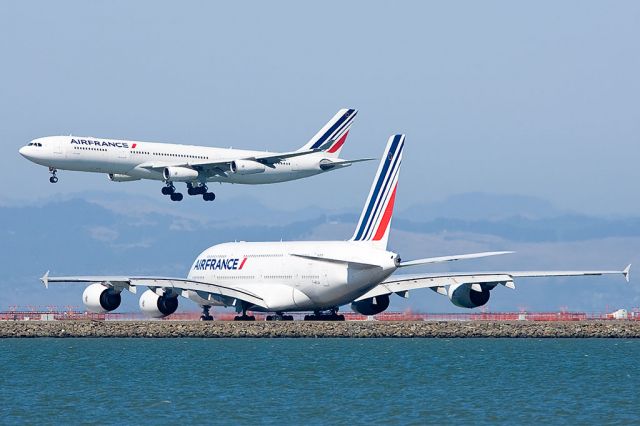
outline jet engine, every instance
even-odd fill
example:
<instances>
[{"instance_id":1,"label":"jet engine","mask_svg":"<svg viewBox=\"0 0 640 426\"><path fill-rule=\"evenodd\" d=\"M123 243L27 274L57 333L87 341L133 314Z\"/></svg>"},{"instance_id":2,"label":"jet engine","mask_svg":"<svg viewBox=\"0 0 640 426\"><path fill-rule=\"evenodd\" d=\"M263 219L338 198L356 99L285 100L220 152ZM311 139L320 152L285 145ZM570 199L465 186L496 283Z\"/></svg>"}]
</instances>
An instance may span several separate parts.
<instances>
[{"instance_id":1,"label":"jet engine","mask_svg":"<svg viewBox=\"0 0 640 426\"><path fill-rule=\"evenodd\" d=\"M121 302L121 294L113 289L106 286L100 283L95 283L88 286L83 293L83 302L89 311L96 313L105 313L117 309Z\"/></svg>"},{"instance_id":2,"label":"jet engine","mask_svg":"<svg viewBox=\"0 0 640 426\"><path fill-rule=\"evenodd\" d=\"M196 170L186 167L173 166L169 166L164 168L163 172L163 176L166 181L179 182L191 182L197 179L199 174Z\"/></svg>"},{"instance_id":3,"label":"jet engine","mask_svg":"<svg viewBox=\"0 0 640 426\"><path fill-rule=\"evenodd\" d=\"M109 173L108 176L109 180L115 182L124 182L140 180L140 178L135 177L124 174L117 174Z\"/></svg>"},{"instance_id":4,"label":"jet engine","mask_svg":"<svg viewBox=\"0 0 640 426\"><path fill-rule=\"evenodd\" d=\"M139 303L140 308L145 315L154 318L162 318L172 314L178 309L178 300L177 296L166 296L168 295L158 296L153 290L146 290L140 298Z\"/></svg>"},{"instance_id":5,"label":"jet engine","mask_svg":"<svg viewBox=\"0 0 640 426\"><path fill-rule=\"evenodd\" d=\"M333 161L328 159L323 159L319 161L318 165L319 169L324 171L329 170L335 167L335 165Z\"/></svg>"},{"instance_id":6,"label":"jet engine","mask_svg":"<svg viewBox=\"0 0 640 426\"><path fill-rule=\"evenodd\" d=\"M362 315L368 316L375 315L382 312L388 308L390 302L389 295L384 295L380 296L375 296L375 297L355 302L352 302L351 307L353 311Z\"/></svg>"},{"instance_id":7,"label":"jet engine","mask_svg":"<svg viewBox=\"0 0 640 426\"><path fill-rule=\"evenodd\" d=\"M235 160L230 163L230 171L235 174L245 175L261 173L265 172L265 166L259 162L248 160Z\"/></svg>"},{"instance_id":8,"label":"jet engine","mask_svg":"<svg viewBox=\"0 0 640 426\"><path fill-rule=\"evenodd\" d=\"M476 308L484 305L489 301L490 295L490 289L496 285L491 286L486 284L458 284L456 285L450 285L448 292L448 297L455 306L466 308Z\"/></svg>"}]
</instances>

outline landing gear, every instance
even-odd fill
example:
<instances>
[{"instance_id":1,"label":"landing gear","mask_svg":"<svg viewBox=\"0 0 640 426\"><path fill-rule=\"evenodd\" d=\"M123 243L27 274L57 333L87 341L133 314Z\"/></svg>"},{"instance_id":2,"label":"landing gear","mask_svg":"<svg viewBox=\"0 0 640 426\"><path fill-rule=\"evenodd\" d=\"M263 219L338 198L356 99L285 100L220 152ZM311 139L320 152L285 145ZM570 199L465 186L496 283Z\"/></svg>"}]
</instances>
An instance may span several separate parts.
<instances>
[{"instance_id":1,"label":"landing gear","mask_svg":"<svg viewBox=\"0 0 640 426\"><path fill-rule=\"evenodd\" d=\"M251 315L251 316L244 314L243 315L234 317L234 321L255 321L255 316Z\"/></svg>"},{"instance_id":2,"label":"landing gear","mask_svg":"<svg viewBox=\"0 0 640 426\"><path fill-rule=\"evenodd\" d=\"M194 187L191 183L187 183L187 191L188 195L192 196L197 195L203 195L203 200L207 201L211 201L215 200L215 194L211 192L208 192L208 187L204 184L199 185Z\"/></svg>"},{"instance_id":3,"label":"landing gear","mask_svg":"<svg viewBox=\"0 0 640 426\"><path fill-rule=\"evenodd\" d=\"M49 170L52 176L49 179L50 183L54 184L58 182L58 178L56 174L57 174L57 169L53 168L54 167L49 167Z\"/></svg>"},{"instance_id":4,"label":"landing gear","mask_svg":"<svg viewBox=\"0 0 640 426\"><path fill-rule=\"evenodd\" d=\"M242 315L240 316L236 316L234 317L234 321L255 321L255 316L251 315L252 316L247 315L246 312L248 306L243 303L242 306Z\"/></svg>"},{"instance_id":5,"label":"landing gear","mask_svg":"<svg viewBox=\"0 0 640 426\"><path fill-rule=\"evenodd\" d=\"M169 195L171 200L174 201L181 201L183 198L183 194L176 191L175 187L172 182L167 182L165 187L163 187L161 191L163 195Z\"/></svg>"},{"instance_id":6,"label":"landing gear","mask_svg":"<svg viewBox=\"0 0 640 426\"><path fill-rule=\"evenodd\" d=\"M209 314L210 306L206 305L204 306L202 306L203 312L201 317L200 318L201 321L212 321L214 317Z\"/></svg>"},{"instance_id":7,"label":"landing gear","mask_svg":"<svg viewBox=\"0 0 640 426\"><path fill-rule=\"evenodd\" d=\"M278 312L274 315L269 315L266 317L266 321L293 321L293 316L291 315L286 315L282 312Z\"/></svg>"},{"instance_id":8,"label":"landing gear","mask_svg":"<svg viewBox=\"0 0 640 426\"><path fill-rule=\"evenodd\" d=\"M319 311L314 311L314 315L305 315L304 320L307 321L345 321L344 315L338 314L338 309L333 307L328 313Z\"/></svg>"}]
</instances>

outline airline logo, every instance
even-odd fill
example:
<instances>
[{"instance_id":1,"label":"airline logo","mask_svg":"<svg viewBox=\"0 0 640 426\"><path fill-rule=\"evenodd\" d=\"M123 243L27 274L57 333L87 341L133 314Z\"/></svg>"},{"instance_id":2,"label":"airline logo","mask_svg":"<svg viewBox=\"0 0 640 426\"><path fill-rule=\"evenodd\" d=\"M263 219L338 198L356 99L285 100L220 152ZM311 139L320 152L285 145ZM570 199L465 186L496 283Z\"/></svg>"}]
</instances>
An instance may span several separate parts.
<instances>
[{"instance_id":1,"label":"airline logo","mask_svg":"<svg viewBox=\"0 0 640 426\"><path fill-rule=\"evenodd\" d=\"M352 240L357 241L380 241L386 234L392 216L399 173L402 156L402 152L404 145L405 135L394 135L389 140L385 153L378 169L376 177L370 191L369 195Z\"/></svg>"},{"instance_id":2,"label":"airline logo","mask_svg":"<svg viewBox=\"0 0 640 426\"><path fill-rule=\"evenodd\" d=\"M334 153L340 149L344 143L348 134L351 125L357 113L356 109L347 109L339 119L329 126L329 127L317 140L309 149L317 149L331 141L334 142L325 150L330 153Z\"/></svg>"},{"instance_id":3,"label":"airline logo","mask_svg":"<svg viewBox=\"0 0 640 426\"><path fill-rule=\"evenodd\" d=\"M83 145L106 147L129 148L129 144L125 142L114 142L100 141L84 139L72 139L70 143L72 144ZM136 144L133 144L134 149Z\"/></svg>"},{"instance_id":4,"label":"airline logo","mask_svg":"<svg viewBox=\"0 0 640 426\"><path fill-rule=\"evenodd\" d=\"M199 271L208 270L242 270L246 262L247 258L245 257L241 259L239 258L211 259L197 259L192 269Z\"/></svg>"}]
</instances>

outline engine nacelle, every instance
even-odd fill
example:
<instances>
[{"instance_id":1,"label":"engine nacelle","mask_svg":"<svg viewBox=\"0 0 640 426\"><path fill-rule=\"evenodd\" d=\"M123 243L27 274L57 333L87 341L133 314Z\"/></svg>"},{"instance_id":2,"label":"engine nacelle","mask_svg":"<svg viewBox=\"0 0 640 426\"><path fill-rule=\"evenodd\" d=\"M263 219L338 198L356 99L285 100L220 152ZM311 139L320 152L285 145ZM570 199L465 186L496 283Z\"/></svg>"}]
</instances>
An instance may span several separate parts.
<instances>
[{"instance_id":1,"label":"engine nacelle","mask_svg":"<svg viewBox=\"0 0 640 426\"><path fill-rule=\"evenodd\" d=\"M382 295L360 301L354 302L351 305L351 309L355 312L367 316L375 315L382 312L388 308L390 302L389 295Z\"/></svg>"},{"instance_id":2,"label":"engine nacelle","mask_svg":"<svg viewBox=\"0 0 640 426\"><path fill-rule=\"evenodd\" d=\"M230 171L235 174L245 175L261 173L265 172L265 166L259 162L248 160L235 160L230 163Z\"/></svg>"},{"instance_id":3,"label":"engine nacelle","mask_svg":"<svg viewBox=\"0 0 640 426\"><path fill-rule=\"evenodd\" d=\"M324 171L329 170L335 167L335 163L332 160L328 159L323 159L319 161L318 165L319 169Z\"/></svg>"},{"instance_id":4,"label":"engine nacelle","mask_svg":"<svg viewBox=\"0 0 640 426\"><path fill-rule=\"evenodd\" d=\"M169 166L164 168L163 172L163 176L166 181L179 182L190 182L196 180L200 174L196 170L186 167Z\"/></svg>"},{"instance_id":5,"label":"engine nacelle","mask_svg":"<svg viewBox=\"0 0 640 426\"><path fill-rule=\"evenodd\" d=\"M141 179L136 177L135 177L124 174L117 174L110 173L108 176L109 180L115 182L121 182L136 181Z\"/></svg>"},{"instance_id":6,"label":"engine nacelle","mask_svg":"<svg viewBox=\"0 0 640 426\"><path fill-rule=\"evenodd\" d=\"M100 283L95 283L88 286L84 291L82 296L84 305L86 306L89 311L96 313L105 313L117 309L121 302L121 294L118 292Z\"/></svg>"},{"instance_id":7,"label":"engine nacelle","mask_svg":"<svg viewBox=\"0 0 640 426\"><path fill-rule=\"evenodd\" d=\"M169 297L171 296L158 296L153 290L146 290L140 298L139 303L141 311L146 315L153 318L162 318L172 314L178 309L178 300L177 296Z\"/></svg>"},{"instance_id":8,"label":"engine nacelle","mask_svg":"<svg viewBox=\"0 0 640 426\"><path fill-rule=\"evenodd\" d=\"M450 285L448 292L448 296L453 304L459 307L468 308L476 308L484 305L489 301L490 295L490 288L485 284L476 284L481 287L481 291L476 291L471 288L472 284L458 284L456 285Z\"/></svg>"}]
</instances>

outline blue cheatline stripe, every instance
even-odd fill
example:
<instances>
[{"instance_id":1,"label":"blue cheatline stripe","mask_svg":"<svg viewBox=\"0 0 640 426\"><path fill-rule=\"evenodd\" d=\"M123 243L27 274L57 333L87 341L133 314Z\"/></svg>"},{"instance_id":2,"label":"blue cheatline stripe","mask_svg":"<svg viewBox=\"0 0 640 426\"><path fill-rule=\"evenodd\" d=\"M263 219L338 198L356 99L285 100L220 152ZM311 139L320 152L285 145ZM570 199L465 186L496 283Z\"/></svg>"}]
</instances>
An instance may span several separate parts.
<instances>
[{"instance_id":1,"label":"blue cheatline stripe","mask_svg":"<svg viewBox=\"0 0 640 426\"><path fill-rule=\"evenodd\" d=\"M393 159L393 168L396 164L399 157L396 153L399 143L402 138L402 135L396 135L394 138L390 147L385 154L385 162L377 181L366 211L356 235L355 240L359 240L363 235L365 229L370 220L371 214L378 198L382 186L384 182L388 177L388 171Z\"/></svg>"},{"instance_id":2,"label":"blue cheatline stripe","mask_svg":"<svg viewBox=\"0 0 640 426\"><path fill-rule=\"evenodd\" d=\"M368 239L370 237L375 224L379 216L390 191L395 177L397 176L400 165L401 152L404 144L401 144L396 151L395 156L394 163L386 177L381 193L377 200L368 224L365 228L365 231L363 235L364 239Z\"/></svg>"},{"instance_id":3,"label":"blue cheatline stripe","mask_svg":"<svg viewBox=\"0 0 640 426\"><path fill-rule=\"evenodd\" d=\"M355 240L359 240L363 237L365 229L367 228L370 221L372 212L382 185L387 177L389 167L392 161L397 159L395 156L395 151L397 147L399 139L397 135L393 140L389 148L385 153L385 163L379 175L368 205L359 228L356 235Z\"/></svg>"},{"instance_id":4,"label":"blue cheatline stripe","mask_svg":"<svg viewBox=\"0 0 640 426\"><path fill-rule=\"evenodd\" d=\"M356 110L350 109L344 113L342 117L326 132L309 148L314 149L322 145L335 131L337 129L348 119L353 119L356 115L352 113Z\"/></svg>"}]
</instances>

